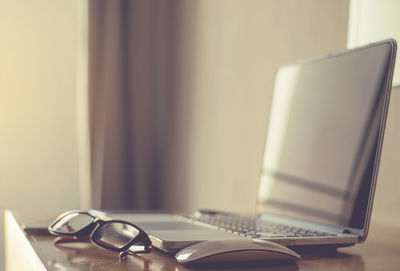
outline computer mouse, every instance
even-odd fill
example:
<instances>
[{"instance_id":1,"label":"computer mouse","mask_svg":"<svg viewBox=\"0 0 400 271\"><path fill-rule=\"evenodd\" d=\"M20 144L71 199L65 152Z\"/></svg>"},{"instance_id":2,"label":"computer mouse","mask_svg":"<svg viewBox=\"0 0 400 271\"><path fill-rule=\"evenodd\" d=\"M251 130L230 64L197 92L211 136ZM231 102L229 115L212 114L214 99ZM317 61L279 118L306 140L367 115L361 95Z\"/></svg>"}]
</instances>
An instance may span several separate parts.
<instances>
[{"instance_id":1,"label":"computer mouse","mask_svg":"<svg viewBox=\"0 0 400 271\"><path fill-rule=\"evenodd\" d=\"M300 255L288 248L273 242L258 239L244 238L238 238L236 239L216 240L208 241L204 241L187 247L176 253L175 257L179 263L186 264L208 263L229 262L267 261L294 261L299 259Z\"/></svg>"}]
</instances>

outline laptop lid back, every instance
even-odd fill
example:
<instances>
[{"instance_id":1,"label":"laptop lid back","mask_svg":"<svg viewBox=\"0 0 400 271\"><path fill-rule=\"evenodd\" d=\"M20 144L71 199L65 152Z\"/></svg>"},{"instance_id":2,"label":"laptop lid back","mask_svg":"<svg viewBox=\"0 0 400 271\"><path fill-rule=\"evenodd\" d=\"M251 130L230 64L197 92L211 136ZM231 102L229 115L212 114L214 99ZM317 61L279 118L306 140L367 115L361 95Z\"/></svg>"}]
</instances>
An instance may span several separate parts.
<instances>
[{"instance_id":1,"label":"laptop lid back","mask_svg":"<svg viewBox=\"0 0 400 271\"><path fill-rule=\"evenodd\" d=\"M330 225L344 227L359 235L361 240L365 239L368 229L378 170L391 87L396 49L396 43L394 39L301 62L281 68L276 77L275 85L257 204L258 212L277 214Z\"/></svg>"}]
</instances>

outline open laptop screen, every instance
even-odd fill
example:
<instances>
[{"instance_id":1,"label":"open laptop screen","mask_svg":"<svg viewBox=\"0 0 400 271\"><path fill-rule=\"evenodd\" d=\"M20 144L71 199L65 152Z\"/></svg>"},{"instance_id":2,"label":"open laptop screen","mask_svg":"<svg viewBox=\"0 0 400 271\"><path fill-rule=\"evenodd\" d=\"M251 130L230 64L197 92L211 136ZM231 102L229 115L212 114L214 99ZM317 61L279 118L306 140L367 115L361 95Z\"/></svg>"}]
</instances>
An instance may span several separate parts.
<instances>
[{"instance_id":1,"label":"open laptop screen","mask_svg":"<svg viewBox=\"0 0 400 271\"><path fill-rule=\"evenodd\" d=\"M285 215L335 225L363 229L372 202L379 162L393 69L395 49L395 41L384 42L315 59L284 67L279 70L276 79L258 198L259 211Z\"/></svg>"}]
</instances>

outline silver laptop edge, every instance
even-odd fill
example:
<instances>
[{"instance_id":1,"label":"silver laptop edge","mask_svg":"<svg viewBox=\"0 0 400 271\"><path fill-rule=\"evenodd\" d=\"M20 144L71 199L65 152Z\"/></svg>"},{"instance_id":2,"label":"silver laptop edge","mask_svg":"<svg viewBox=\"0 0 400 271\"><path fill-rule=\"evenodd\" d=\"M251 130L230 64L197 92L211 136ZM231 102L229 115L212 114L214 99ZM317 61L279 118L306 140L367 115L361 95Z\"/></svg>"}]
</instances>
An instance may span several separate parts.
<instances>
[{"instance_id":1,"label":"silver laptop edge","mask_svg":"<svg viewBox=\"0 0 400 271\"><path fill-rule=\"evenodd\" d=\"M361 238L360 237L359 244L365 241L367 237L369 230L373 205L374 198L375 194L380 162L385 130L390 98L394 70L397 50L397 41L393 39L389 39L384 41L371 44L368 47L389 42L391 45L391 58L390 63L387 74L386 84L385 88L387 93L384 102L383 109L384 111L382 112L383 116L381 122L379 131L380 131L377 150L372 183L369 195L369 199L364 225L364 229L360 230L351 228L351 231L358 234Z\"/></svg>"}]
</instances>

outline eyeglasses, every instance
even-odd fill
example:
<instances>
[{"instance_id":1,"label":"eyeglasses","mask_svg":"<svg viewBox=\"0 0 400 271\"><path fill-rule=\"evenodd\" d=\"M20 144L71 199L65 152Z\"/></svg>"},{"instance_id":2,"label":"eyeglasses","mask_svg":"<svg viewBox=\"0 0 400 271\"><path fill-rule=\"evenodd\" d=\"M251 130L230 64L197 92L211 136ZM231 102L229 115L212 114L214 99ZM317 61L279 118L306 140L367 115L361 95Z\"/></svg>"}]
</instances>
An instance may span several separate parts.
<instances>
[{"instance_id":1,"label":"eyeglasses","mask_svg":"<svg viewBox=\"0 0 400 271\"><path fill-rule=\"evenodd\" d=\"M147 253L151 252L151 241L146 233L136 225L122 220L103 220L84 211L70 211L62 214L47 228L52 235L61 236L54 241L56 245L67 242L74 242L89 241L98 246L116 252L120 252L119 257L123 258L129 254L143 253Z\"/></svg>"}]
</instances>

